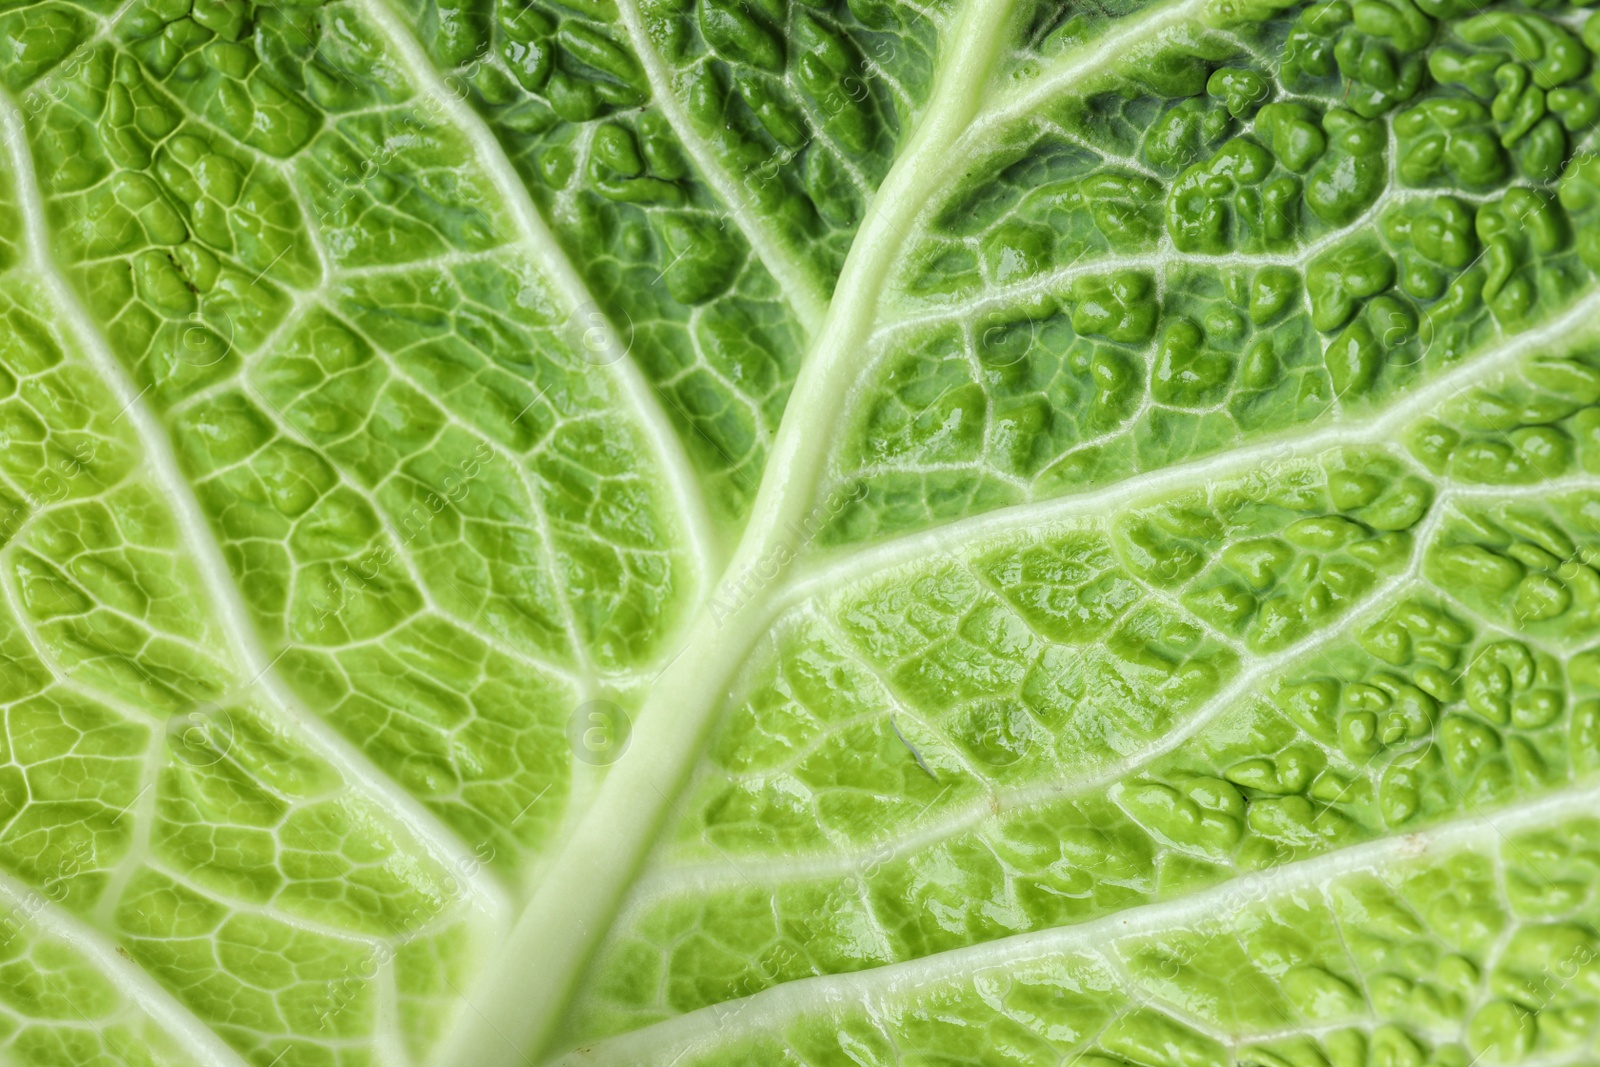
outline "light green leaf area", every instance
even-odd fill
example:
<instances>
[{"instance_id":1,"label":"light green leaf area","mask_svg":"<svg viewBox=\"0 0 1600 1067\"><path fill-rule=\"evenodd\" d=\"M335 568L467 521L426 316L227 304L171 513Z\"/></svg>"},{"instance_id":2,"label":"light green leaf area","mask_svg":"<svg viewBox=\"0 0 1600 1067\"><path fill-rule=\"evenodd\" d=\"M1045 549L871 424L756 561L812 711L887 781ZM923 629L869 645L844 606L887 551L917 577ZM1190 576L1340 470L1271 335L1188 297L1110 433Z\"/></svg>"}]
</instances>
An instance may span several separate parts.
<instances>
[{"instance_id":1,"label":"light green leaf area","mask_svg":"<svg viewBox=\"0 0 1600 1067\"><path fill-rule=\"evenodd\" d=\"M1600 1064L1600 318L1600 17L1564 0L1110 0L407 0L50 0L0 5L0 1064L303 1067L712 1064L811 1067L1596 1067Z\"/></svg>"},{"instance_id":2,"label":"light green leaf area","mask_svg":"<svg viewBox=\"0 0 1600 1067\"><path fill-rule=\"evenodd\" d=\"M202 1060L184 1048L183 1040L104 975L102 968L118 965L88 956L65 931L42 928L36 920L46 901L36 894L9 895L0 918L0 976L0 1030L13 1063L73 1063L105 1067L126 1064L142 1067L187 1067Z\"/></svg>"},{"instance_id":3,"label":"light green leaf area","mask_svg":"<svg viewBox=\"0 0 1600 1067\"><path fill-rule=\"evenodd\" d=\"M355 1048L425 1049L444 1023L460 955L483 936L474 894L435 843L416 831L422 805L387 799L351 774L351 753L325 725L309 730L295 697L266 687L205 597L205 583L172 497L180 492L171 458L142 448L133 388L117 370L90 357L89 323L47 272L12 252L0 285L5 306L4 597L0 628L5 732L0 780L0 889L14 897L3 930L6 1063L214 1063L230 1046L257 1059L315 1062L332 1035ZM24 230L15 199L7 197L6 231ZM375 1006L384 997L394 1023L380 1027Z\"/></svg>"}]
</instances>

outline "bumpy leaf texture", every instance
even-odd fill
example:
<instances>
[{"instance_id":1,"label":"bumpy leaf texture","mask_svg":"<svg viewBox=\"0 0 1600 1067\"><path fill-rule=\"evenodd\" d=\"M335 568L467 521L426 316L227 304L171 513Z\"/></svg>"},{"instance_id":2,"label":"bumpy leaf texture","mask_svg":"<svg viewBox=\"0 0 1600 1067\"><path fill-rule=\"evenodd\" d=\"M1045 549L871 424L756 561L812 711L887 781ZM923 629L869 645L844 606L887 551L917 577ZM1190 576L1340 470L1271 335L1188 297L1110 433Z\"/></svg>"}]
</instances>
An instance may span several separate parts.
<instances>
[{"instance_id":1,"label":"bumpy leaf texture","mask_svg":"<svg viewBox=\"0 0 1600 1067\"><path fill-rule=\"evenodd\" d=\"M486 0L2 0L0 44L0 1063L31 1066L492 1067L499 1065L1074 1065L1089 1067L1578 1067L1600 1064L1600 224L1600 13L1552 0Z\"/></svg>"}]
</instances>

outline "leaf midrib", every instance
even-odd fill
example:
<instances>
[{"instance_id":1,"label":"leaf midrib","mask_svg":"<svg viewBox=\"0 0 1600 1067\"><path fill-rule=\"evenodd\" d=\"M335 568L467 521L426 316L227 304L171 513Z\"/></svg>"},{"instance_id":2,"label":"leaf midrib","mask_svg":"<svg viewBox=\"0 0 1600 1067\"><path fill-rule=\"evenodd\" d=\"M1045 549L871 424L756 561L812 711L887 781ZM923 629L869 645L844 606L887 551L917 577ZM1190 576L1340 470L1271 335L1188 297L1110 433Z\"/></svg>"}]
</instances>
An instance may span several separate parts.
<instances>
[{"instance_id":1,"label":"leaf midrib","mask_svg":"<svg viewBox=\"0 0 1600 1067\"><path fill-rule=\"evenodd\" d=\"M530 1062L522 1050L543 1048L594 947L593 939L604 931L689 768L724 690L756 636L772 586L733 616L720 622L709 612L710 589L700 604L679 657L664 670L636 721L628 755L612 767L598 797L528 903L497 965L484 969L468 998L473 1010L442 1052L442 1063L476 1067L484 1063ZM817 488L855 367L852 361L874 321L879 297L911 222L938 185L941 168L931 165L959 135L974 114L998 53L1013 0L971 0L950 38L963 45L938 76L922 121L881 185L850 250L833 301L798 376L773 445L744 535L723 575L735 578L748 573L783 538L785 524L805 513Z\"/></svg>"},{"instance_id":2,"label":"leaf midrib","mask_svg":"<svg viewBox=\"0 0 1600 1067\"><path fill-rule=\"evenodd\" d=\"M598 799L575 829L568 846L551 864L513 934L501 964L483 972L471 1001L478 1016L454 1035L443 1062L471 1065L544 1045L598 937L604 932L686 773L726 685L742 665L745 653L797 589L818 587L812 578L779 575L719 626L703 607L676 662L670 664L637 720L630 756L613 767ZM849 363L874 326L878 300L907 231L935 192L971 157L977 120L987 127L1004 107L978 111L983 49L968 46L940 76L922 123L886 178L850 251L833 303L801 370L769 458L747 530L723 576L734 581L750 575L813 501L830 453L831 437L860 368ZM1045 81L1056 88L1068 77L1094 75L1110 68L1130 40L1177 25L1205 6L1202 0L1184 1L1145 12L1066 58ZM1600 300L1593 296L1544 328L1504 346L1493 361L1475 358L1459 372L1442 376L1363 428L1387 429L1452 389L1569 325ZM1213 465L1257 461L1294 447L1280 438L1257 447L1126 479L1109 490L1129 498L1205 474ZM1053 510L1101 505L1100 492L1008 509L931 533L962 536L991 523L1028 521L1040 506ZM970 3L951 39L967 44L982 38L969 23L998 35L1006 4L994 2L998 13L985 24L986 4ZM1354 433L1345 425L1302 439L1302 446L1327 447ZM859 563L882 564L885 545L859 551ZM891 555L925 542L909 537L886 548ZM973 90L947 109L952 83Z\"/></svg>"},{"instance_id":3,"label":"leaf midrib","mask_svg":"<svg viewBox=\"0 0 1600 1067\"><path fill-rule=\"evenodd\" d=\"M844 405L829 396L842 397L855 369L847 365L852 343L872 327L881 279L860 290L866 295L836 300L822 323L822 336L803 369L762 483L751 527L727 573L737 576L741 560L753 565L773 544L785 520L810 503L833 436L827 428L835 424ZM360 774L351 776L352 785L375 789L387 801L397 801L406 818L422 819L411 831L444 851L461 851L454 866L473 873L481 869L451 832L396 785L295 702L270 667L248 620L249 616L189 486L180 475L168 440L144 402L134 395L130 408L150 465L171 501L186 538L196 547L201 573L231 642L239 646L242 663L252 670L264 665L258 678L298 728L316 737L315 749L345 774L344 760L354 760ZM357 0L400 53L419 90L443 105L451 122L469 138L478 161L489 172L497 190L516 215L527 244L539 251L542 265L574 308L589 298L574 268L561 252L519 178L482 120L449 92L410 34L382 0ZM72 330L120 401L133 395L132 386L102 337L44 251L49 242L35 239L43 231L43 213L21 123L10 100L0 96L0 128L18 145L24 161L16 167L32 252L41 261L42 273L67 316ZM845 277L860 276L892 262L912 215L947 176L950 165L932 166L899 185L893 185L897 174L903 178L915 156L914 148L897 160L848 259ZM623 357L618 367L681 502L690 541L699 555L703 575L715 574L714 538L699 486L677 434L673 432L633 360ZM737 619L731 631L752 642L762 631L758 620L769 619L818 584L885 565L884 559L899 557L927 542L931 534L919 534L831 560L821 568L793 577L782 591L775 586ZM740 642L720 640L728 631L706 626L703 617L692 633L690 652L666 689L680 697L715 688L722 683L707 684L703 668L710 666L718 679L729 677L743 654L703 653L707 645L730 647ZM983 535L1001 525L1034 521L1042 514L1058 515L1070 503L1074 510L1093 508L1103 494L1091 493L1004 509L932 531L947 544ZM1600 296L1591 295L1559 318L1503 347L1489 363L1474 358L1449 377L1462 381L1478 378L1544 338L1558 335L1600 304ZM1129 497L1156 491L1159 486L1192 479L1211 469L1210 460L1131 477L1110 490ZM698 722L702 730L721 693L715 693L698 708L674 709L667 700L651 701L652 722L679 728ZM1239 466L1281 452L1281 441L1215 456L1216 465ZM1347 425L1323 434L1308 435L1293 446L1297 453L1311 447L1324 448L1350 435ZM627 1042L717 1009L707 1009L605 1042L604 1047L621 1047ZM1196 0L1187 0L1160 11L1163 21L1180 22L1190 9L1204 6ZM1110 62L1114 32L1098 42L1091 61L1099 66ZM968 143L976 132L977 122L958 121L954 137L942 144ZM962 22L975 10L1005 9L1008 0L972 0ZM1392 845L1396 837L1304 861L1313 864L1365 848ZM1145 38L1151 28L1135 18L1120 36ZM1015 941L1015 938L952 951L956 953L973 953ZM767 992L776 994L783 990L836 980L832 977L789 984ZM1371 427L1398 425L1393 408L1372 423ZM516 965L522 979L542 977L527 961ZM1425 405L1415 393L1395 407L1421 410ZM1430 398L1446 394L1441 378L1429 383ZM1095 925L1091 923L1023 937L1044 937ZM874 975L924 963L920 960L867 972ZM593 885L563 887L568 895L594 892ZM935 112L941 94L937 90L929 106L929 120L944 118ZM662 791L656 812L674 803L669 793ZM499 899L499 888L486 878L491 899ZM891 191L895 194L882 215L879 206ZM324 739L343 755L330 755L323 747ZM988 126L988 117L1001 112L991 108L979 118ZM661 100L676 99L669 89L658 93ZM1052 85L1074 74L1056 72ZM1551 800L1547 798L1514 810L1523 811ZM966 159L968 153L950 152L949 159ZM814 409L824 411L823 419L811 418ZM202 1027L209 1040L216 1042L215 1033ZM658 1044L638 1045L658 1053ZM1095 923L1121 919L1123 912ZM947 83L948 70L941 73L941 84ZM631 0L623 0L625 9L632 12ZM898 212L900 226L888 214ZM226 1063L238 1062L229 1051ZM576 972L568 968L569 985ZM698 736L698 729L680 731ZM560 924L563 915L549 920Z\"/></svg>"}]
</instances>

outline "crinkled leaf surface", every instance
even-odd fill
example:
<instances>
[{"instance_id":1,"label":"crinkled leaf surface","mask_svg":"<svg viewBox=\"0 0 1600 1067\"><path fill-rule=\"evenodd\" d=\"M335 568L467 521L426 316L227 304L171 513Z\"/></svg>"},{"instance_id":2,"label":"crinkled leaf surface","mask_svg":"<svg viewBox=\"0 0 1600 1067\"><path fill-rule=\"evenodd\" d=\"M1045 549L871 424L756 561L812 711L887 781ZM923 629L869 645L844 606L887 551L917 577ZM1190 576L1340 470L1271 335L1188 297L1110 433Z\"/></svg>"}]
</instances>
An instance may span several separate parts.
<instances>
[{"instance_id":1,"label":"crinkled leaf surface","mask_svg":"<svg viewBox=\"0 0 1600 1067\"><path fill-rule=\"evenodd\" d=\"M1201 1067L1580 1067L1600 1063L1600 285L1600 13L1553 0L461 0L3 0L0 23L0 1060L9 1066L491 1067L499 1064Z\"/></svg>"}]
</instances>

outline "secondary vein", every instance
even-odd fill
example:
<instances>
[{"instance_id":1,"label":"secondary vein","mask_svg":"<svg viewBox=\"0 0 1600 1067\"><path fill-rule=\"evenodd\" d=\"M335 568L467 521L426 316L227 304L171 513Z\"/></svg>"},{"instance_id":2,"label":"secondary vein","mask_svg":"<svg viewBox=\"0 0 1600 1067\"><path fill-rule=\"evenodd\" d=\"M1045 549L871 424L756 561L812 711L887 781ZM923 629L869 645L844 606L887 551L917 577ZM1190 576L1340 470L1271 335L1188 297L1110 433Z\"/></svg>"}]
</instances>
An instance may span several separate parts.
<instances>
[{"instance_id":1,"label":"secondary vein","mask_svg":"<svg viewBox=\"0 0 1600 1067\"><path fill-rule=\"evenodd\" d=\"M704 139L699 135L672 84L671 72L652 43L635 0L618 0L617 6L630 41L649 82L655 106L660 109L705 182L727 206L736 225L769 273L775 278L806 333L815 335L827 313L827 299L807 268L782 242L766 233L755 210L734 176L727 172Z\"/></svg>"},{"instance_id":2,"label":"secondary vein","mask_svg":"<svg viewBox=\"0 0 1600 1067\"><path fill-rule=\"evenodd\" d=\"M1367 871L1381 871L1389 864L1447 849L1497 842L1507 834L1545 827L1562 816L1593 813L1600 804L1600 786L1559 791L1515 808L1451 821L1415 833L1388 837L1284 865L1189 895L1120 911L1084 923L1019 934L864 971L795 980L737 1000L706 1007L593 1044L557 1061L566 1067L587 1067L662 1061L710 1051L747 1035L780 1033L790 1020L838 1011L842 1006L863 1004L882 1009L887 1003L939 984L968 978L986 969L1014 969L1017 965L1070 953L1099 955L1119 938L1161 933L1232 914L1264 894L1316 889L1341 876Z\"/></svg>"},{"instance_id":3,"label":"secondary vein","mask_svg":"<svg viewBox=\"0 0 1600 1067\"><path fill-rule=\"evenodd\" d=\"M479 115L450 91L409 30L384 0L360 0L362 10L374 21L399 54L407 74L472 145L474 155L515 217L523 242L558 293L568 312L599 306L555 238L497 139ZM678 503L685 536L694 552L702 579L715 572L716 543L702 487L679 437L638 364L617 342L615 329L598 331L607 350L604 363L615 370L620 388L631 404Z\"/></svg>"},{"instance_id":4,"label":"secondary vein","mask_svg":"<svg viewBox=\"0 0 1600 1067\"><path fill-rule=\"evenodd\" d=\"M40 189L21 115L11 98L0 93L0 138L9 148L29 253L35 274L49 294L69 331L123 409L123 415L136 430L146 465L168 502L239 668L265 692L287 728L352 783L374 795L418 839L455 867L476 871L470 848L438 819L319 718L306 712L273 668L213 532L179 466L168 437L144 400L145 390L137 390L108 343L49 254L50 242ZM469 879L473 894L490 914L503 914L506 906L503 891L489 876L479 873Z\"/></svg>"}]
</instances>

